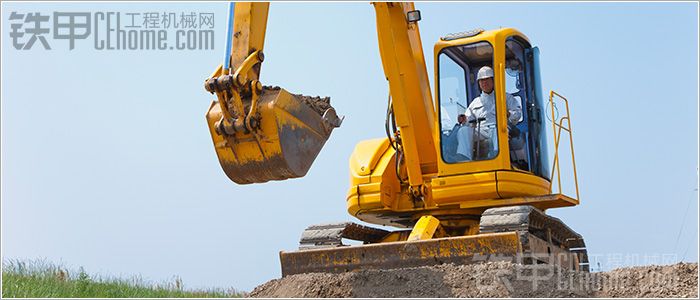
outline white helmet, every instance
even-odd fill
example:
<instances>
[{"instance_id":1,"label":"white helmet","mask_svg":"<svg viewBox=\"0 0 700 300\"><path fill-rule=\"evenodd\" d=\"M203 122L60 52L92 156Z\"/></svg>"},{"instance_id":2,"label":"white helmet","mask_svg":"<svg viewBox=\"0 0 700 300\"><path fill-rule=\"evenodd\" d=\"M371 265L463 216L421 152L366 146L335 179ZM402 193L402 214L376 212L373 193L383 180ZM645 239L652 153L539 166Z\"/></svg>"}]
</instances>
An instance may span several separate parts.
<instances>
[{"instance_id":1,"label":"white helmet","mask_svg":"<svg viewBox=\"0 0 700 300\"><path fill-rule=\"evenodd\" d=\"M488 78L492 78L494 77L494 73L492 68L487 66L483 66L485 67L480 68L477 75L477 80L485 79Z\"/></svg>"}]
</instances>

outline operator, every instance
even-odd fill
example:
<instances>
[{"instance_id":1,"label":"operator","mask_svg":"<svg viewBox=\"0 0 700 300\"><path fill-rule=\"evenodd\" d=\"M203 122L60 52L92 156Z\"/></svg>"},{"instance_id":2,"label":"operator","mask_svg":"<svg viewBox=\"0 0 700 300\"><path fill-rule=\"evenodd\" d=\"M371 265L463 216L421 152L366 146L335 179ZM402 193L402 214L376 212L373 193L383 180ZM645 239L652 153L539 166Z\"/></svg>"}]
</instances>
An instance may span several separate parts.
<instances>
[{"instance_id":1,"label":"operator","mask_svg":"<svg viewBox=\"0 0 700 300\"><path fill-rule=\"evenodd\" d=\"M478 133L473 129L468 132L467 127L460 131L458 142L457 153L466 157L470 160L473 160L472 153L474 145L474 135L478 135L479 142L488 143L490 153L498 149L495 141L496 127L496 108L494 88L494 72L491 67L485 66L478 70L477 76L478 84L481 91L480 96L475 98L469 105L465 113L469 124L474 128L478 128ZM508 125L515 125L520 119L522 115L522 110L520 102L507 92L506 94Z\"/></svg>"}]
</instances>

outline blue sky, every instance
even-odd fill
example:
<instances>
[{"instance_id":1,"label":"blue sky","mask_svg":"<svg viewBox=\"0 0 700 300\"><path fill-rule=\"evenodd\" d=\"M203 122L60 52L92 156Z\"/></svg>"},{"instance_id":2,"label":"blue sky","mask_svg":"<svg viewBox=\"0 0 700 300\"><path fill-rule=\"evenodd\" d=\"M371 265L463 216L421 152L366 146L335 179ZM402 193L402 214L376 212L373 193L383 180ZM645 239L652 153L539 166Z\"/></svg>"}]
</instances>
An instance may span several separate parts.
<instances>
[{"instance_id":1,"label":"blue sky","mask_svg":"<svg viewBox=\"0 0 700 300\"><path fill-rule=\"evenodd\" d=\"M83 266L90 273L121 275L139 274L156 282L180 275L187 287L234 287L246 290L280 275L278 250L294 250L305 226L321 222L353 220L344 210L348 181L347 159L357 141L382 136L387 88L378 54L373 6L367 3L272 3L270 10L261 82L308 95L330 96L336 109L347 117L341 128L336 129L305 178L242 187L229 181L220 169L213 149L204 116L212 97L203 90L203 81L222 60L225 41L226 3L2 3L2 258L42 258L72 266ZM590 252L606 268L618 265L697 260L698 212L698 3L416 3L422 14L420 26L430 78L433 70L432 45L444 34L478 28L516 27L540 47L543 90L553 89L570 98L581 200L578 207L549 210L585 237ZM140 13L145 12L215 12L215 50L97 51L90 40L78 40L74 50L68 51L68 41L49 39L52 49L15 50L9 37L10 12L51 14L55 11Z\"/></svg>"}]
</instances>

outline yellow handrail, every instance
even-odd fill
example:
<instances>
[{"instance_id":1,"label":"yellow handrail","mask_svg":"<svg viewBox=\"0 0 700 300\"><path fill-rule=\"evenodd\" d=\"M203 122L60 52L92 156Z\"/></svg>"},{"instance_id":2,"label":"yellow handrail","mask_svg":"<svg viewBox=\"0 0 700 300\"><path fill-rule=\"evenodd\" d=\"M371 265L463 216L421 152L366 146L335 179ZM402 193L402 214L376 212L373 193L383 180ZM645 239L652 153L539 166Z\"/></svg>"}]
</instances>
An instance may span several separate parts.
<instances>
[{"instance_id":1,"label":"yellow handrail","mask_svg":"<svg viewBox=\"0 0 700 300\"><path fill-rule=\"evenodd\" d=\"M559 160L559 152L558 150L561 137L561 131L563 130L567 131L569 136L574 180L576 191L576 200L580 200L575 159L573 141L573 137L568 100L561 95L553 91L550 90L549 101L552 117L553 132L555 145L555 151L551 177L550 178L554 177L555 168L557 173L558 192L562 194L561 180L561 176ZM564 101L566 109L566 114L558 120L554 119L556 118L554 112L555 108L554 103L554 96L556 96ZM550 192L553 192L553 181L550 181ZM567 126L562 125L565 119L567 123Z\"/></svg>"}]
</instances>

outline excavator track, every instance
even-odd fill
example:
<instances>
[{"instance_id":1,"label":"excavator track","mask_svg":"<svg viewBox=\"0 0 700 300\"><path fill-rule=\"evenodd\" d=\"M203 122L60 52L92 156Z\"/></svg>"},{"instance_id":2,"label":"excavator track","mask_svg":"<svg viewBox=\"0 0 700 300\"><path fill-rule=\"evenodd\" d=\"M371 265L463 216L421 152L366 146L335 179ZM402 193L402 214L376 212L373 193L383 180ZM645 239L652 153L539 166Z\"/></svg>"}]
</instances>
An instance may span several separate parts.
<instances>
[{"instance_id":1,"label":"excavator track","mask_svg":"<svg viewBox=\"0 0 700 300\"><path fill-rule=\"evenodd\" d=\"M389 231L365 226L350 222L344 222L340 223L333 223L314 225L308 227L302 234L300 242L299 250L319 249L343 246L342 239L348 239L360 241L367 243L376 243L381 241L384 237L390 233Z\"/></svg>"},{"instance_id":2,"label":"excavator track","mask_svg":"<svg viewBox=\"0 0 700 300\"><path fill-rule=\"evenodd\" d=\"M570 264L576 264L571 268L589 272L589 264L586 247L583 237L577 233L557 218L546 214L540 210L532 206L526 205L516 206L502 207L487 209L482 215L480 222L480 233L515 232L527 232L548 243L547 247L529 247L532 249L523 249L530 251L529 255L538 258L545 256L544 250L550 257L553 247L561 249L558 254L565 255L568 253L574 254L573 260ZM531 246L524 242L524 247ZM540 250L543 253L535 253Z\"/></svg>"}]
</instances>

